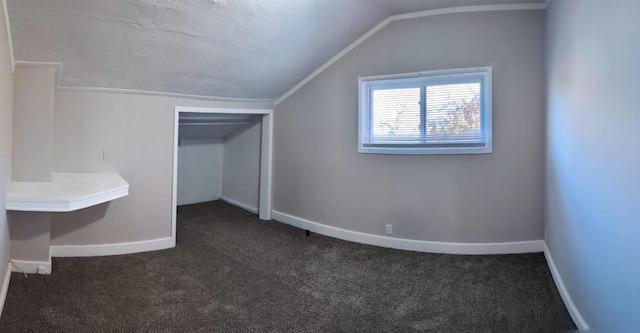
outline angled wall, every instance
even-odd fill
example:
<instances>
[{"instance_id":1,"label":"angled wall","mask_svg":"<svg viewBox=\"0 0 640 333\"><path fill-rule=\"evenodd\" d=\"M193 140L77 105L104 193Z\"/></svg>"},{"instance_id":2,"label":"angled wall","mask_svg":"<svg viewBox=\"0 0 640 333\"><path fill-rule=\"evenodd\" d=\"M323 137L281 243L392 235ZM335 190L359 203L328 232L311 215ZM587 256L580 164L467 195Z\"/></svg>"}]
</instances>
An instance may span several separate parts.
<instances>
[{"instance_id":1,"label":"angled wall","mask_svg":"<svg viewBox=\"0 0 640 333\"><path fill-rule=\"evenodd\" d=\"M391 22L278 105L274 117L274 210L325 225L373 235L385 235L385 224L393 224L394 237L417 240L468 243L488 243L539 240L543 238L544 144L544 10L526 10L447 14ZM475 66L493 66L493 154L477 155L423 155L419 156L357 154L358 77Z\"/></svg>"},{"instance_id":2,"label":"angled wall","mask_svg":"<svg viewBox=\"0 0 640 333\"><path fill-rule=\"evenodd\" d=\"M640 326L640 195L640 149L638 145L638 126L640 122L640 64L637 57L640 52L640 22L637 15L640 11L640 2L623 0L609 1L586 0L580 1L551 1L547 14L547 109L548 115L547 152L547 205L546 226L548 233L547 245L566 288L586 323L596 332L636 332Z\"/></svg>"},{"instance_id":3,"label":"angled wall","mask_svg":"<svg viewBox=\"0 0 640 333\"><path fill-rule=\"evenodd\" d=\"M224 164L222 194L223 199L256 212L259 206L260 177L261 157L261 123L259 122L250 127L241 129L225 138L224 147Z\"/></svg>"}]
</instances>

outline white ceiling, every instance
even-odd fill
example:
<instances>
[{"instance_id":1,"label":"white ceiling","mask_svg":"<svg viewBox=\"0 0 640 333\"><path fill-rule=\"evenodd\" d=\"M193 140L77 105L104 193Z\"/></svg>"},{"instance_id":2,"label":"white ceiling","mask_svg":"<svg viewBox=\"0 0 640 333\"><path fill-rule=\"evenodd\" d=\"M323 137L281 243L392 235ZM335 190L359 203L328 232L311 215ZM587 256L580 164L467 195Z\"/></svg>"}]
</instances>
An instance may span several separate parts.
<instances>
[{"instance_id":1,"label":"white ceiling","mask_svg":"<svg viewBox=\"0 0 640 333\"><path fill-rule=\"evenodd\" d=\"M545 0L66 0L7 0L15 59L19 61L63 63L59 85L69 87L100 87L231 98L276 99L359 37L386 18L396 14L441 8L474 5L518 3L544 3Z\"/></svg>"}]
</instances>

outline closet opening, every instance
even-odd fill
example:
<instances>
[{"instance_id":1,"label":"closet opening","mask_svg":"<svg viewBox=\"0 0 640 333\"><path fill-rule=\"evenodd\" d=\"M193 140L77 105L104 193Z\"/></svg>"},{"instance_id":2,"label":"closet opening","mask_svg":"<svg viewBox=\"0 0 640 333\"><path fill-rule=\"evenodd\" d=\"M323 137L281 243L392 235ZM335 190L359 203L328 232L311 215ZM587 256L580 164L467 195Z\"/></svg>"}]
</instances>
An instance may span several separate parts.
<instances>
[{"instance_id":1,"label":"closet opening","mask_svg":"<svg viewBox=\"0 0 640 333\"><path fill-rule=\"evenodd\" d=\"M272 135L273 123L272 109L236 109L181 107L176 107L174 124L172 223L172 236L175 246L177 206L217 200L222 200L259 215L260 220L271 220Z\"/></svg>"}]
</instances>

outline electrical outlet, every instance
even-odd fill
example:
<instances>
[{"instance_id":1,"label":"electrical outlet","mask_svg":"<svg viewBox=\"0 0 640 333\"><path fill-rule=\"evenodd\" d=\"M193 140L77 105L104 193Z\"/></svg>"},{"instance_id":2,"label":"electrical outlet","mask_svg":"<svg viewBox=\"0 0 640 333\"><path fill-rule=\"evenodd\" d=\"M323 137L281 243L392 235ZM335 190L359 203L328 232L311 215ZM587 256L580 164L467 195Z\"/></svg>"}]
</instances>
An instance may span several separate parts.
<instances>
[{"instance_id":1,"label":"electrical outlet","mask_svg":"<svg viewBox=\"0 0 640 333\"><path fill-rule=\"evenodd\" d=\"M110 151L105 148L103 150L103 161L107 162L111 161L111 155Z\"/></svg>"},{"instance_id":2,"label":"electrical outlet","mask_svg":"<svg viewBox=\"0 0 640 333\"><path fill-rule=\"evenodd\" d=\"M392 235L393 231L392 230L392 225L390 224L386 224L385 226L386 230L386 234L388 235Z\"/></svg>"}]
</instances>

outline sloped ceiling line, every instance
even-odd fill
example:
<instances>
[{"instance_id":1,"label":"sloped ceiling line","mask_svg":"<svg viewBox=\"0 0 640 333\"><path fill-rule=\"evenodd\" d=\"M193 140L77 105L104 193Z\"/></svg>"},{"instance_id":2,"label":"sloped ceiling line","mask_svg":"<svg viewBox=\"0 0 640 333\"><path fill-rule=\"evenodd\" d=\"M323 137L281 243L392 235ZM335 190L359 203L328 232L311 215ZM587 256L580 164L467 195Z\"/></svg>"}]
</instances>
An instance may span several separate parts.
<instances>
[{"instance_id":1,"label":"sloped ceiling line","mask_svg":"<svg viewBox=\"0 0 640 333\"><path fill-rule=\"evenodd\" d=\"M545 10L549 0L545 3L537 4L514 4L494 5L472 6L457 7L437 9L404 14L394 15L389 17L363 35L347 47L341 51L293 87L283 95L275 100L274 104L277 106L318 75L380 30L393 21L446 14L472 12L493 11L522 10Z\"/></svg>"},{"instance_id":2,"label":"sloped ceiling line","mask_svg":"<svg viewBox=\"0 0 640 333\"><path fill-rule=\"evenodd\" d=\"M15 71L15 63L14 56L12 39L9 20L8 11L6 0L2 0L3 14L5 19L6 29L8 39L10 58L12 67L12 71Z\"/></svg>"},{"instance_id":3,"label":"sloped ceiling line","mask_svg":"<svg viewBox=\"0 0 640 333\"><path fill-rule=\"evenodd\" d=\"M3 8L3 14L5 15L11 54L12 66L31 67L52 67L56 68L56 90L81 91L123 93L161 96L178 97L206 100L238 102L258 102L279 104L339 59L370 37L389 23L396 20L401 20L419 17L452 13L480 11L517 10L522 10L545 9L548 3L543 3L544 0L510 0L514 2L507 4L491 4L453 7L433 9L422 11L409 12L406 14L398 14L389 16L377 25L334 56L279 97L275 96L261 96L260 92L255 94L260 98L246 98L256 92L254 85L262 86L270 86L269 82L265 82L264 78L260 80L254 79L247 73L241 71L237 74L245 78L246 83L254 84L249 89L247 96L232 96L225 97L213 96L206 93L207 89L199 89L206 94L199 94L197 89L194 90L195 94L190 94L188 90L181 93L172 91L179 91L180 89L174 90L170 89L164 90L160 85L158 91L151 86L146 90L129 89L131 87L115 88L108 88L109 85L86 85L62 86L66 81L61 74L63 64L60 62L53 63L49 62L38 62L39 60L33 58L33 62L19 61L15 61L15 50L10 27L8 0L2 0ZM204 40L209 38L198 33L191 35L193 32L185 30L185 38L188 33L189 37ZM189 79L193 73L185 73L184 78L177 78L183 80L178 85ZM131 21L130 24L140 24L142 28L148 27L144 24L136 21ZM159 30L164 30L162 25L157 26L147 26ZM170 32L182 34L183 30L176 30L172 28ZM495 2L503 2L500 0L485 0L486 3ZM281 66L271 66L277 70L282 70ZM226 78L223 74L222 80L220 84L224 84ZM287 85L280 88L280 91L285 91ZM21 30L24 36L24 22ZM415 6L415 2L407 2L409 4ZM461 0L457 3L471 2ZM291 63L285 63L285 65L291 66ZM115 66L111 63L105 66ZM396 13L403 13L399 9ZM299 74L305 74L301 70ZM136 66L134 62L130 65ZM214 89L208 91L218 91ZM220 56L219 53L214 56ZM262 81L261 85L257 83ZM393 2L394 6L397 2Z\"/></svg>"}]
</instances>

